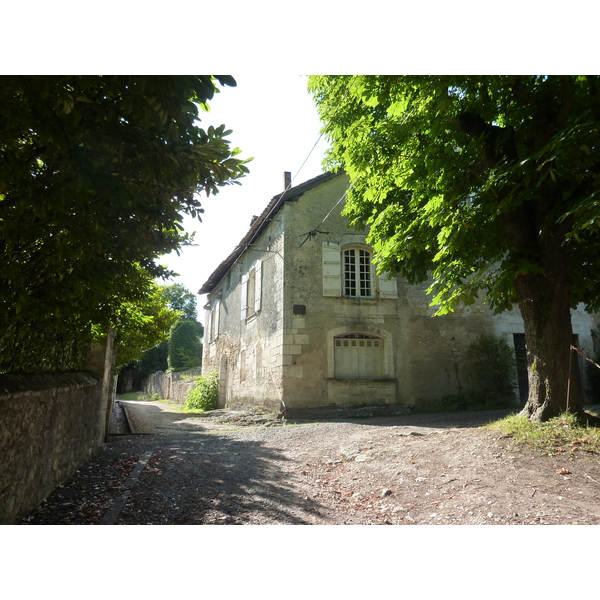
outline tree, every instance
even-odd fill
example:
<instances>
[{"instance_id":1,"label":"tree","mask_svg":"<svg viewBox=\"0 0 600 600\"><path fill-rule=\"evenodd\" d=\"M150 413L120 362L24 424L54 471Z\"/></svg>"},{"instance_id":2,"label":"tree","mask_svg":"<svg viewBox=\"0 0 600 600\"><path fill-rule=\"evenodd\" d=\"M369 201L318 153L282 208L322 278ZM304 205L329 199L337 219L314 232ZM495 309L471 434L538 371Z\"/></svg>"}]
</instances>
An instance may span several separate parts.
<instances>
[{"instance_id":1,"label":"tree","mask_svg":"<svg viewBox=\"0 0 600 600\"><path fill-rule=\"evenodd\" d=\"M171 329L168 346L168 366L170 371L180 371L200 366L201 362L201 346L198 338L197 331L196 322L184 319L180 319Z\"/></svg>"},{"instance_id":2,"label":"tree","mask_svg":"<svg viewBox=\"0 0 600 600\"><path fill-rule=\"evenodd\" d=\"M175 283L164 287L163 293L168 302L171 309L180 312L183 319L195 321L197 320L197 297L191 292L181 283Z\"/></svg>"},{"instance_id":3,"label":"tree","mask_svg":"<svg viewBox=\"0 0 600 600\"><path fill-rule=\"evenodd\" d=\"M136 303L128 302L122 304L115 318L114 325L116 331L115 344L116 366L121 367L141 359L144 353L167 341L169 335L172 328L179 320L179 313L170 307L164 293L164 287L149 281L150 293L141 301Z\"/></svg>"},{"instance_id":4,"label":"tree","mask_svg":"<svg viewBox=\"0 0 600 600\"><path fill-rule=\"evenodd\" d=\"M518 303L524 321L528 358L529 397L523 413L533 420L546 420L566 409L572 334L570 309L582 301L591 312L600 308L598 260L600 256L598 194L600 183L600 81L599 77L473 76L402 77L376 76L314 76L308 81L332 145L327 164L331 169L344 168L352 181L345 212L354 225L368 224L380 272L399 272L413 283L432 277L431 293L439 315L450 311L460 302L470 305L481 292L497 313ZM572 390L568 409L585 418L581 395Z\"/></svg>"},{"instance_id":5,"label":"tree","mask_svg":"<svg viewBox=\"0 0 600 600\"><path fill-rule=\"evenodd\" d=\"M151 292L147 277L167 277L170 273L156 262L156 258L191 243L181 224L184 214L199 218L203 210L197 193L217 193L219 187L234 183L248 171L244 161L236 157L240 150L230 148L225 126L200 128L198 106L205 109L220 85L236 85L230 76L4 76L0 80L0 254L3 258L0 275L0 372L35 372L76 367L97 325L106 326L116 320L124 302L139 302Z\"/></svg>"},{"instance_id":6,"label":"tree","mask_svg":"<svg viewBox=\"0 0 600 600\"><path fill-rule=\"evenodd\" d=\"M169 370L177 371L202 366L202 345L200 341L203 336L204 330L203 326L197 319L197 300L195 295L182 284L177 283L165 287L163 292L171 308L179 312L180 318L171 331L168 343L167 361ZM191 324L193 324L193 336Z\"/></svg>"},{"instance_id":7,"label":"tree","mask_svg":"<svg viewBox=\"0 0 600 600\"><path fill-rule=\"evenodd\" d=\"M123 369L132 371L137 378L142 378L158 371L179 370L201 366L202 347L201 340L204 330L202 324L197 321L197 303L196 296L189 291L183 284L176 284L158 286L159 299L173 316L167 327L161 330L161 335L155 338L154 344L146 344L142 356L139 351L133 361L127 364ZM189 324L184 325L183 330L179 331L180 326L184 321ZM171 342L172 333L175 332L175 341ZM194 334L190 335L190 327L193 327Z\"/></svg>"}]
</instances>

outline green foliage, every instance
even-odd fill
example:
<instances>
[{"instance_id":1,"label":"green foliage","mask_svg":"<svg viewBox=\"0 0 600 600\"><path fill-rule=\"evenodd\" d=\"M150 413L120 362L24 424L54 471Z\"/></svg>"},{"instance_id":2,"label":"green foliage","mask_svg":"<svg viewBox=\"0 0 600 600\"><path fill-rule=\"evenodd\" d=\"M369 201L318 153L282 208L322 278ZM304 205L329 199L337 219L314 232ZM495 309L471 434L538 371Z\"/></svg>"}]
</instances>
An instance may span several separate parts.
<instances>
[{"instance_id":1,"label":"green foliage","mask_svg":"<svg viewBox=\"0 0 600 600\"><path fill-rule=\"evenodd\" d=\"M168 368L168 340L164 340L152 348L146 351L139 360L134 361L133 365L139 372L142 377L146 377L159 371L166 372Z\"/></svg>"},{"instance_id":2,"label":"green foliage","mask_svg":"<svg viewBox=\"0 0 600 600\"><path fill-rule=\"evenodd\" d=\"M178 313L168 307L163 291L163 287L148 281L148 295L137 302L124 302L119 308L115 316L114 325L116 332L115 344L116 362L118 366L126 365L139 358L148 350L165 341L170 331L178 319Z\"/></svg>"},{"instance_id":3,"label":"green foliage","mask_svg":"<svg viewBox=\"0 0 600 600\"><path fill-rule=\"evenodd\" d=\"M171 329L168 345L168 365L170 371L181 371L192 368L197 367L201 365L201 347L197 333L196 322L187 320L181 319Z\"/></svg>"},{"instance_id":4,"label":"green foliage","mask_svg":"<svg viewBox=\"0 0 600 600\"><path fill-rule=\"evenodd\" d=\"M517 382L516 377L516 366L514 349L501 337L488 334L482 334L473 342L469 346L465 354L465 362L471 379L476 385L484 393L506 398L512 396Z\"/></svg>"},{"instance_id":5,"label":"green foliage","mask_svg":"<svg viewBox=\"0 0 600 600\"><path fill-rule=\"evenodd\" d=\"M514 389L516 382L516 366L514 350L503 338L488 334L480 334L468 347L464 354L464 364L471 386L466 390L462 390L457 394L444 396L441 400L440 407L445 410L452 411L475 410L485 410L507 408L515 404Z\"/></svg>"},{"instance_id":6,"label":"green foliage","mask_svg":"<svg viewBox=\"0 0 600 600\"><path fill-rule=\"evenodd\" d=\"M157 258L191 243L191 238L182 231L183 215L201 218L202 210L198 192L217 193L220 187L236 182L249 170L237 156L240 150L230 148L225 127L202 129L198 117L198 104L204 107L218 90L217 85L236 85L228 76L1 76L0 84L0 252L3 258L0 280L0 372L39 372L80 367L83 349L98 331L127 318L125 305L143 303L151 291L147 279L169 276L169 272L155 262Z\"/></svg>"},{"instance_id":7,"label":"green foliage","mask_svg":"<svg viewBox=\"0 0 600 600\"><path fill-rule=\"evenodd\" d=\"M181 283L176 283L164 287L163 290L164 295L168 302L171 309L179 312L182 319L196 321L197 319L197 297L192 293Z\"/></svg>"},{"instance_id":8,"label":"green foliage","mask_svg":"<svg viewBox=\"0 0 600 600\"><path fill-rule=\"evenodd\" d=\"M352 180L345 213L354 225L368 224L379 272L400 272L411 282L424 281L430 272L434 280L430 290L441 315L452 310L459 302L472 303L483 290L488 303L498 311L510 308L517 299L514 282L519 275L546 272L548 252L557 245L568 249L571 303L584 302L592 309L600 308L600 272L596 267L600 259L600 144L600 77L474 76L312 76L308 81L331 145L326 165L331 169L343 167Z\"/></svg>"},{"instance_id":9,"label":"green foliage","mask_svg":"<svg viewBox=\"0 0 600 600\"><path fill-rule=\"evenodd\" d=\"M187 409L202 410L202 411L216 409L218 401L218 375L216 371L212 371L205 376L199 378L197 385L187 393L185 406Z\"/></svg>"},{"instance_id":10,"label":"green foliage","mask_svg":"<svg viewBox=\"0 0 600 600\"><path fill-rule=\"evenodd\" d=\"M161 300L175 316L163 330L162 341L144 352L141 357L128 364L126 368L133 371L138 376L142 378L159 371L166 372L169 368L168 360L170 331L173 325L180 319L194 321L196 329L196 337L201 338L203 334L203 325L197 321L196 298L183 284L173 284L160 287ZM201 343L199 353L201 359Z\"/></svg>"},{"instance_id":11,"label":"green foliage","mask_svg":"<svg viewBox=\"0 0 600 600\"><path fill-rule=\"evenodd\" d=\"M466 390L457 394L447 395L441 398L440 407L443 411L467 411L490 410L509 408L514 405L513 399L509 397L503 396L471 390Z\"/></svg>"},{"instance_id":12,"label":"green foliage","mask_svg":"<svg viewBox=\"0 0 600 600\"><path fill-rule=\"evenodd\" d=\"M153 395L143 392L131 392L124 394L119 394L119 399L128 400L144 401L147 400L158 400L158 394L153 394Z\"/></svg>"}]
</instances>

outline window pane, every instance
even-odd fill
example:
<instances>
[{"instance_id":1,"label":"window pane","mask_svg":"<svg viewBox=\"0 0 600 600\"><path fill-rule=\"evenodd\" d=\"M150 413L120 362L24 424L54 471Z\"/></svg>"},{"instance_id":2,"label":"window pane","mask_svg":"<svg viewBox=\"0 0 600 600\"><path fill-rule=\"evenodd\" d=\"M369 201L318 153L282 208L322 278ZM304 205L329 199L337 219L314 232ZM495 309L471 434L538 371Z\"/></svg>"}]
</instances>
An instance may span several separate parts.
<instances>
[{"instance_id":1,"label":"window pane","mask_svg":"<svg viewBox=\"0 0 600 600\"><path fill-rule=\"evenodd\" d=\"M360 286L360 296L371 296L370 268L370 256L368 252L364 250L359 250Z\"/></svg>"},{"instance_id":2,"label":"window pane","mask_svg":"<svg viewBox=\"0 0 600 600\"><path fill-rule=\"evenodd\" d=\"M369 251L357 248L353 248L344 251L344 295L352 297L372 297L371 271L371 256Z\"/></svg>"},{"instance_id":3,"label":"window pane","mask_svg":"<svg viewBox=\"0 0 600 600\"><path fill-rule=\"evenodd\" d=\"M356 258L354 249L344 251L344 265L345 287L345 296L357 296L356 287Z\"/></svg>"}]
</instances>

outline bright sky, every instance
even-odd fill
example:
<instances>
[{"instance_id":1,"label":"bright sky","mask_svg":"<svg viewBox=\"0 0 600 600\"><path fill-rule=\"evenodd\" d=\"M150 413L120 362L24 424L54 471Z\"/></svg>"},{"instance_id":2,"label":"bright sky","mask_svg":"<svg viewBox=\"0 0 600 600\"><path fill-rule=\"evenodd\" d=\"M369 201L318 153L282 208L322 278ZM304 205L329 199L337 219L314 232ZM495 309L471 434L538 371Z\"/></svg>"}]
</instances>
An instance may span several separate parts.
<instances>
[{"instance_id":1,"label":"bright sky","mask_svg":"<svg viewBox=\"0 0 600 600\"><path fill-rule=\"evenodd\" d=\"M238 83L236 88L223 87L210 103L210 113L201 113L202 127L224 125L233 131L228 137L233 147L239 147L243 158L255 157L248 165L250 172L238 185L225 186L216 196L201 196L205 212L202 216L202 222L186 217L184 225L187 232L196 232L196 246L184 248L179 258L174 252L159 261L181 275L172 282L183 283L191 292L196 293L214 270L233 250L248 231L252 215L260 215L272 197L284 190L284 171L290 171L294 179L291 185L297 185L322 173L321 164L327 145L323 138L313 149L319 137L320 123L312 97L307 91L307 77L303 75L282 74L271 77L267 84L264 77L232 74ZM198 297L199 319L203 319L202 307L206 297Z\"/></svg>"}]
</instances>

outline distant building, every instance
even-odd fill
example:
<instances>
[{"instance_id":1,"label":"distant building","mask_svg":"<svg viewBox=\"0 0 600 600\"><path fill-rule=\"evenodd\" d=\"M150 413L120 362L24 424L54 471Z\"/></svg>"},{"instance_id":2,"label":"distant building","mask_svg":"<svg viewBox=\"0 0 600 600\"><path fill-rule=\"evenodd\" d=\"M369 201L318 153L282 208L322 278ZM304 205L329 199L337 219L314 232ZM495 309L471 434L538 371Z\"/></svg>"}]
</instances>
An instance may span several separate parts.
<instances>
[{"instance_id":1,"label":"distant building","mask_svg":"<svg viewBox=\"0 0 600 600\"><path fill-rule=\"evenodd\" d=\"M273 197L261 215L253 219L248 232L235 250L219 265L198 292L207 295L203 365L203 372L219 371L221 406L244 402L278 408L282 399L289 409L337 405L383 404L424 405L437 403L444 395L455 394L469 386L462 357L467 346L481 333L501 335L520 352L524 351L523 323L518 308L495 316L482 302L455 311L452 315L433 317L425 285L411 285L399 276L389 280L376 276L371 247L366 242L367 231L351 230L340 213L349 183L346 175L326 173ZM593 351L592 328L597 326L595 318L580 308L573 312L573 327L581 348ZM526 393L527 380L521 372L521 399Z\"/></svg>"}]
</instances>

